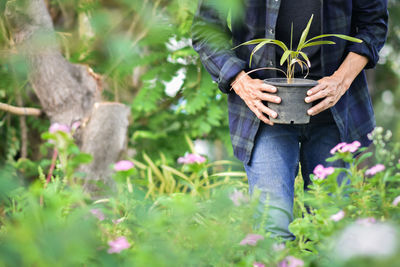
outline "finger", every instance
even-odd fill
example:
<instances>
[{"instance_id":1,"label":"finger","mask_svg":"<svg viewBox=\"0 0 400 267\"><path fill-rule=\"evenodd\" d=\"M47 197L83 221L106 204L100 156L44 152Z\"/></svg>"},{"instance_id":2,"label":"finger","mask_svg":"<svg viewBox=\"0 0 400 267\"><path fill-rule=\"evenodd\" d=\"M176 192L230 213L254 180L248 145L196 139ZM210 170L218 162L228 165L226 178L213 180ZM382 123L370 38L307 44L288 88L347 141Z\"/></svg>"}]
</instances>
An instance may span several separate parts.
<instances>
[{"instance_id":1,"label":"finger","mask_svg":"<svg viewBox=\"0 0 400 267\"><path fill-rule=\"evenodd\" d=\"M326 83L323 82L319 84L307 91L307 95L310 96L324 89L328 86Z\"/></svg>"},{"instance_id":2,"label":"finger","mask_svg":"<svg viewBox=\"0 0 400 267\"><path fill-rule=\"evenodd\" d=\"M316 100L324 98L328 95L329 91L326 89L322 90L321 90L312 95L305 98L305 102L308 103L314 102Z\"/></svg>"},{"instance_id":3,"label":"finger","mask_svg":"<svg viewBox=\"0 0 400 267\"><path fill-rule=\"evenodd\" d=\"M327 109L333 106L331 98L326 98L319 103L311 108L307 111L308 115L313 116L314 116Z\"/></svg>"},{"instance_id":4,"label":"finger","mask_svg":"<svg viewBox=\"0 0 400 267\"><path fill-rule=\"evenodd\" d=\"M281 102L281 98L275 95L273 95L265 93L260 93L258 96L260 100L261 100L273 103L279 104Z\"/></svg>"},{"instance_id":5,"label":"finger","mask_svg":"<svg viewBox=\"0 0 400 267\"><path fill-rule=\"evenodd\" d=\"M256 108L254 107L252 110L253 112L257 117L259 119L265 123L272 126L273 124L267 117L262 114L262 112L261 112Z\"/></svg>"},{"instance_id":6,"label":"finger","mask_svg":"<svg viewBox=\"0 0 400 267\"><path fill-rule=\"evenodd\" d=\"M256 107L260 112L264 113L273 118L276 118L278 116L277 112L274 111L268 107L267 107L261 102L256 103Z\"/></svg>"},{"instance_id":7,"label":"finger","mask_svg":"<svg viewBox=\"0 0 400 267\"><path fill-rule=\"evenodd\" d=\"M276 87L269 84L267 84L263 82L259 85L259 90L271 93L273 93L277 92L277 88Z\"/></svg>"}]
</instances>

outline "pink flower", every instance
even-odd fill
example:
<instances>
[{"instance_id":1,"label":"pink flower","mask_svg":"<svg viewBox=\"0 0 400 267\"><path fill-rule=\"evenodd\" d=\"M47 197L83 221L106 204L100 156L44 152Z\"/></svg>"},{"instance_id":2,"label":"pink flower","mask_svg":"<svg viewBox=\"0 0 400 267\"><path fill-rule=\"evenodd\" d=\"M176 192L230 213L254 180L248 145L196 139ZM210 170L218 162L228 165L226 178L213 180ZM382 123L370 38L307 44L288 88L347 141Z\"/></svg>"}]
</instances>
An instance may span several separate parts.
<instances>
[{"instance_id":1,"label":"pink flower","mask_svg":"<svg viewBox=\"0 0 400 267\"><path fill-rule=\"evenodd\" d=\"M385 166L382 164L377 164L366 171L365 174L368 175L372 176L379 172L383 171L384 169L385 171Z\"/></svg>"},{"instance_id":2,"label":"pink flower","mask_svg":"<svg viewBox=\"0 0 400 267\"><path fill-rule=\"evenodd\" d=\"M326 178L326 177L334 172L334 168L332 167L330 167L324 168L323 165L320 164L315 167L313 172L318 178L318 179L322 180Z\"/></svg>"},{"instance_id":3,"label":"pink flower","mask_svg":"<svg viewBox=\"0 0 400 267\"><path fill-rule=\"evenodd\" d=\"M357 224L366 226L376 223L376 219L373 217L369 217L367 218L361 218L356 220L356 222Z\"/></svg>"},{"instance_id":4,"label":"pink flower","mask_svg":"<svg viewBox=\"0 0 400 267\"><path fill-rule=\"evenodd\" d=\"M115 240L107 242L110 247L107 252L110 254L113 253L119 253L123 250L128 249L130 246L130 244L124 236L118 238Z\"/></svg>"},{"instance_id":5,"label":"pink flower","mask_svg":"<svg viewBox=\"0 0 400 267\"><path fill-rule=\"evenodd\" d=\"M234 192L229 195L230 200L231 199L235 206L239 206L242 204L240 203L244 203L248 202L248 198L244 195L242 191L237 191L239 190L234 189Z\"/></svg>"},{"instance_id":6,"label":"pink flower","mask_svg":"<svg viewBox=\"0 0 400 267\"><path fill-rule=\"evenodd\" d=\"M92 214L93 215L98 219L101 221L103 221L105 218L105 216L103 212L99 209L91 209L90 211Z\"/></svg>"},{"instance_id":7,"label":"pink flower","mask_svg":"<svg viewBox=\"0 0 400 267\"><path fill-rule=\"evenodd\" d=\"M340 150L340 152L349 152L353 153L356 152L361 145L361 143L359 141L355 141L349 144L344 145Z\"/></svg>"},{"instance_id":8,"label":"pink flower","mask_svg":"<svg viewBox=\"0 0 400 267\"><path fill-rule=\"evenodd\" d=\"M304 266L304 261L293 256L288 256L281 262L280 262L278 266L281 267L300 267Z\"/></svg>"},{"instance_id":9,"label":"pink flower","mask_svg":"<svg viewBox=\"0 0 400 267\"><path fill-rule=\"evenodd\" d=\"M345 214L346 213L342 210L339 211L339 212L331 216L330 219L336 222L342 220L344 218Z\"/></svg>"},{"instance_id":10,"label":"pink flower","mask_svg":"<svg viewBox=\"0 0 400 267\"><path fill-rule=\"evenodd\" d=\"M330 151L330 152L332 155L336 153L337 152L346 153L344 152L349 152L353 153L356 152L361 145L362 144L358 141L353 141L352 143L348 144L344 142L342 142L338 144L333 148Z\"/></svg>"},{"instance_id":11,"label":"pink flower","mask_svg":"<svg viewBox=\"0 0 400 267\"><path fill-rule=\"evenodd\" d=\"M178 163L181 164L185 164L202 163L206 161L205 157L202 156L197 154L187 154L183 157L179 157L178 159Z\"/></svg>"},{"instance_id":12,"label":"pink flower","mask_svg":"<svg viewBox=\"0 0 400 267\"><path fill-rule=\"evenodd\" d=\"M330 152L332 155L336 153L338 151L344 146L348 143L342 142L338 144L330 150Z\"/></svg>"},{"instance_id":13,"label":"pink flower","mask_svg":"<svg viewBox=\"0 0 400 267\"><path fill-rule=\"evenodd\" d=\"M54 123L50 125L49 131L50 133L54 133L60 131L60 132L69 133L70 131L70 130L69 126L68 126L64 124Z\"/></svg>"},{"instance_id":14,"label":"pink flower","mask_svg":"<svg viewBox=\"0 0 400 267\"><path fill-rule=\"evenodd\" d=\"M392 204L393 206L397 206L400 202L400 195L398 196L393 200Z\"/></svg>"},{"instance_id":15,"label":"pink flower","mask_svg":"<svg viewBox=\"0 0 400 267\"><path fill-rule=\"evenodd\" d=\"M118 162L114 165L114 170L117 171L126 171L131 169L135 167L134 166L133 162L126 160L122 160Z\"/></svg>"},{"instance_id":16,"label":"pink flower","mask_svg":"<svg viewBox=\"0 0 400 267\"><path fill-rule=\"evenodd\" d=\"M261 235L255 234L248 234L240 243L240 245L248 245L255 246L257 244L258 240L262 240L265 238Z\"/></svg>"},{"instance_id":17,"label":"pink flower","mask_svg":"<svg viewBox=\"0 0 400 267\"><path fill-rule=\"evenodd\" d=\"M80 121L77 121L73 122L73 123L71 127L72 131L76 131L81 125L81 122Z\"/></svg>"},{"instance_id":18,"label":"pink flower","mask_svg":"<svg viewBox=\"0 0 400 267\"><path fill-rule=\"evenodd\" d=\"M264 267L266 266L262 263L258 262L254 262L253 265L253 267Z\"/></svg>"}]
</instances>

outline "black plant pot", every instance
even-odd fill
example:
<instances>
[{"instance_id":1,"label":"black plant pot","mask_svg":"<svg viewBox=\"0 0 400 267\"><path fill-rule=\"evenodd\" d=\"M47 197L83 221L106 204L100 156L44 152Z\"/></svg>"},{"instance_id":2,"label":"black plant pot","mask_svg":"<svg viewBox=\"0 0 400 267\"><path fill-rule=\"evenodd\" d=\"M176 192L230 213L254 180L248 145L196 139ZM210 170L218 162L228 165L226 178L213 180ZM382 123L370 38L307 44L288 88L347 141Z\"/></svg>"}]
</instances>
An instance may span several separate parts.
<instances>
[{"instance_id":1,"label":"black plant pot","mask_svg":"<svg viewBox=\"0 0 400 267\"><path fill-rule=\"evenodd\" d=\"M276 95L282 99L280 104L271 103L267 103L270 108L278 113L278 117L276 119L270 118L272 122L280 124L306 124L310 122L310 117L307 113L307 110L312 107L312 103L306 103L305 98L307 95L307 91L318 84L318 82L313 80L305 79L292 79L292 83L288 84L286 78L272 78L263 80L266 84L274 85L277 89Z\"/></svg>"}]
</instances>

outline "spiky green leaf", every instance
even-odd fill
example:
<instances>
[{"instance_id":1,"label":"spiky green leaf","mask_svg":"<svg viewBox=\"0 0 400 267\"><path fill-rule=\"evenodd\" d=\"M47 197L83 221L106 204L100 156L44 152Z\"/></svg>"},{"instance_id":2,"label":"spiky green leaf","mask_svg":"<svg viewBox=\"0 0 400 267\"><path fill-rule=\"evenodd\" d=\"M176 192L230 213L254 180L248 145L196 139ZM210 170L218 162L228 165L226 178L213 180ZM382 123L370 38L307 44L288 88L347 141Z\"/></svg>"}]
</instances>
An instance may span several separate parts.
<instances>
[{"instance_id":1,"label":"spiky green leaf","mask_svg":"<svg viewBox=\"0 0 400 267\"><path fill-rule=\"evenodd\" d=\"M335 42L331 41L317 41L315 42L306 43L299 49L304 49L304 48L313 46L322 45L331 45L336 44Z\"/></svg>"},{"instance_id":2,"label":"spiky green leaf","mask_svg":"<svg viewBox=\"0 0 400 267\"><path fill-rule=\"evenodd\" d=\"M335 37L349 41L359 43L360 43L364 42L360 39L353 37L341 34L324 34L322 35L316 36L312 38L307 41L308 42L318 39L329 37Z\"/></svg>"},{"instance_id":3,"label":"spiky green leaf","mask_svg":"<svg viewBox=\"0 0 400 267\"><path fill-rule=\"evenodd\" d=\"M299 52L302 57L306 60L308 67L312 66L311 65L310 61L307 55L303 52Z\"/></svg>"},{"instance_id":4,"label":"spiky green leaf","mask_svg":"<svg viewBox=\"0 0 400 267\"><path fill-rule=\"evenodd\" d=\"M288 49L288 48L282 41L276 40L272 40L272 44L273 42L276 46L277 45L283 49L283 51L287 51Z\"/></svg>"},{"instance_id":5,"label":"spiky green leaf","mask_svg":"<svg viewBox=\"0 0 400 267\"><path fill-rule=\"evenodd\" d=\"M252 45L257 44L268 41L273 41L272 39L260 38L261 39L256 39L250 40L246 42L242 43L237 46L236 46L231 49L235 49L241 46L246 45Z\"/></svg>"},{"instance_id":6,"label":"spiky green leaf","mask_svg":"<svg viewBox=\"0 0 400 267\"><path fill-rule=\"evenodd\" d=\"M294 52L290 50L286 50L282 56L280 62L281 67L288 58L290 54L291 56L291 52Z\"/></svg>"},{"instance_id":7,"label":"spiky green leaf","mask_svg":"<svg viewBox=\"0 0 400 267\"><path fill-rule=\"evenodd\" d=\"M269 43L271 43L272 40L268 40L264 41L258 44L253 50L250 56L249 65L251 68L252 59L253 55L260 49L265 45Z\"/></svg>"},{"instance_id":8,"label":"spiky green leaf","mask_svg":"<svg viewBox=\"0 0 400 267\"><path fill-rule=\"evenodd\" d=\"M314 15L312 15L306 27L303 31L299 42L297 50L300 51L298 50L302 50L298 48L301 47L304 45L304 44L310 29L310 28L313 18Z\"/></svg>"}]
</instances>

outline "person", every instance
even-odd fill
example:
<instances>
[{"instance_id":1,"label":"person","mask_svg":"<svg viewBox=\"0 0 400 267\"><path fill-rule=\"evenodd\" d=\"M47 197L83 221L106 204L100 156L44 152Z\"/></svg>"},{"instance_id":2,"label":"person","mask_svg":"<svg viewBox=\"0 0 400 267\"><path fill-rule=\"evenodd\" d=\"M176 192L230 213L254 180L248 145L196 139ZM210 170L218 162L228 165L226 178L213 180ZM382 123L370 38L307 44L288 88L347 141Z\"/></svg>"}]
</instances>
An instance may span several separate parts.
<instances>
[{"instance_id":1,"label":"person","mask_svg":"<svg viewBox=\"0 0 400 267\"><path fill-rule=\"evenodd\" d=\"M293 216L294 182L298 172L300 162L305 188L311 183L309 176L318 164L326 166L343 167L343 162L326 163L325 159L330 156L330 149L340 142L350 142L357 140L364 146L371 144L366 135L375 128L375 120L364 69L372 68L377 64L379 57L378 53L386 41L388 16L387 0L319 0L245 0L229 1L232 5L228 7L223 1L213 0L199 0L198 9L194 17L191 31L193 48L197 51L204 66L223 93L227 94L229 113L230 134L235 156L243 162L248 178L250 195L256 187L261 192L260 201L262 207L268 206L266 229L271 235L288 240L295 238L288 228ZM310 123L296 125L274 124L269 120L280 115L268 107L268 103L279 103L280 99L274 95L276 88L263 82L263 78L278 77L280 72L267 70L256 71L250 74L245 74L250 70L258 68L279 66L279 59L282 53L279 47L272 45L266 45L253 55L251 69L249 65L250 55L254 46L241 46L236 49L231 49L251 39L264 38L279 39L289 45L293 26L293 44L297 43L311 15L315 15L309 34L309 38L324 33L344 34L361 39L363 43L356 43L335 39L336 45L318 46L305 51L309 56L311 65L309 77L318 81L318 85L308 91L305 101L314 105L307 111L311 116ZM296 69L296 77L303 74Z\"/></svg>"}]
</instances>

